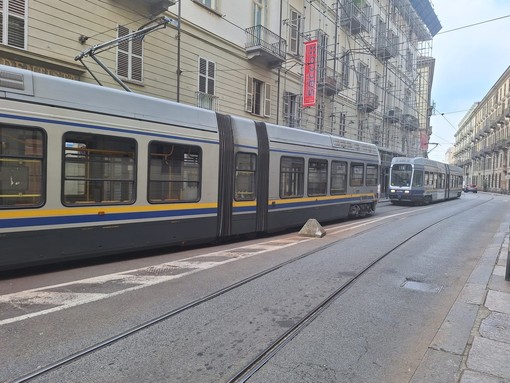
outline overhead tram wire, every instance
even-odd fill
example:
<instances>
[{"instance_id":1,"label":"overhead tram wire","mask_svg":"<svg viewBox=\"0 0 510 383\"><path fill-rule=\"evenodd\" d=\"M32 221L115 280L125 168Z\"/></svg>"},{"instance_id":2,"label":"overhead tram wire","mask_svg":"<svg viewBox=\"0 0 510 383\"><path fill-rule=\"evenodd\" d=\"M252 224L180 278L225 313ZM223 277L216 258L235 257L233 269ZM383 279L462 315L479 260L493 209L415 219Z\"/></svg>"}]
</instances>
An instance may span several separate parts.
<instances>
[{"instance_id":1,"label":"overhead tram wire","mask_svg":"<svg viewBox=\"0 0 510 383\"><path fill-rule=\"evenodd\" d=\"M496 18L487 20L472 24L467 25L452 29L436 33L438 34L436 35L452 32L463 29L476 26L487 23L496 21L510 17L510 15L506 15Z\"/></svg>"}]
</instances>

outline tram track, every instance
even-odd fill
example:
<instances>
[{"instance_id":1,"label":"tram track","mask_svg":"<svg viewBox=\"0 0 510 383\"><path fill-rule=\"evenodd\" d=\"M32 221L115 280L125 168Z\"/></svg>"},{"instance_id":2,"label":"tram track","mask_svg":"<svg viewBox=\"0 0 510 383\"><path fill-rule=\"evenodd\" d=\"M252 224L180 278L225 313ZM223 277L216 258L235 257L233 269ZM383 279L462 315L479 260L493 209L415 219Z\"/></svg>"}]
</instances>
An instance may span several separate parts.
<instances>
[{"instance_id":1,"label":"tram track","mask_svg":"<svg viewBox=\"0 0 510 383\"><path fill-rule=\"evenodd\" d=\"M37 369L9 382L16 383L27 382L33 379L44 375L65 365L72 363L85 356L100 350L130 336L143 331L151 326L169 319L184 312L223 295L240 287L307 257L325 250L347 239L341 238L262 271L207 295L127 330L107 339L69 355L43 367ZM302 331L330 305L353 285L360 278L374 266L407 242L432 227L442 222L465 212L457 212L431 224L403 240L391 249L368 264L358 271L337 289L306 314L300 321L272 343L246 366L228 380L229 383L240 382L245 382L261 368L287 344ZM383 219L380 223L354 233L350 238L373 230L385 224ZM473 209L490 201L488 200L469 208Z\"/></svg>"}]
</instances>

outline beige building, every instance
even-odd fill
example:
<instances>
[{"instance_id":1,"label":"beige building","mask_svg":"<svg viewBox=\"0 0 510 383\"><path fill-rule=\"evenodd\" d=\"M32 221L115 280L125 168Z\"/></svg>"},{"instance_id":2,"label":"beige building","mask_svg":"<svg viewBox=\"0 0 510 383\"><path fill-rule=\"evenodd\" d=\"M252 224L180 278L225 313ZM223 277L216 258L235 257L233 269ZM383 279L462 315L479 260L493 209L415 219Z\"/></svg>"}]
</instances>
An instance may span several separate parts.
<instances>
[{"instance_id":1,"label":"beige building","mask_svg":"<svg viewBox=\"0 0 510 383\"><path fill-rule=\"evenodd\" d=\"M463 167L466 183L474 183L484 190L507 193L510 189L508 170L509 166L508 149L510 145L510 131L509 127L510 109L510 66L506 70L481 101L474 104L461 121L455 137L454 156L454 163Z\"/></svg>"},{"instance_id":2,"label":"beige building","mask_svg":"<svg viewBox=\"0 0 510 383\"><path fill-rule=\"evenodd\" d=\"M431 39L441 28L429 0L146 0L87 0L76 2L56 0L2 0L0 7L2 26L0 62L54 75L126 89L218 111L273 123L332 134L377 144L381 152L385 176L392 157L425 155L430 129L430 95L434 61L431 57ZM303 106L303 82L305 67L305 43L317 40L315 96L310 106ZM138 32L134 38L127 38L139 30L149 32L142 36ZM125 38L117 45L117 38ZM172 20L161 20L162 15ZM382 190L386 189L384 176Z\"/></svg>"}]
</instances>

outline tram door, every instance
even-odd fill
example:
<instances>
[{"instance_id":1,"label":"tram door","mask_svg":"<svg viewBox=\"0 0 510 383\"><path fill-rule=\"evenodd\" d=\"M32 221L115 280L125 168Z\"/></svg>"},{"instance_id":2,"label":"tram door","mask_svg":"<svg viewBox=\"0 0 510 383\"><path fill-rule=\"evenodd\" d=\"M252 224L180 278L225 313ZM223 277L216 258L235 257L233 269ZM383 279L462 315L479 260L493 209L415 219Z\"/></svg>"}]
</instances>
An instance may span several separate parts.
<instances>
[{"instance_id":1,"label":"tram door","mask_svg":"<svg viewBox=\"0 0 510 383\"><path fill-rule=\"evenodd\" d=\"M450 179L451 175L450 174L450 170L448 165L446 165L446 169L445 180L446 184L445 185L445 199L449 199L451 197L450 194L451 193L450 186Z\"/></svg>"}]
</instances>

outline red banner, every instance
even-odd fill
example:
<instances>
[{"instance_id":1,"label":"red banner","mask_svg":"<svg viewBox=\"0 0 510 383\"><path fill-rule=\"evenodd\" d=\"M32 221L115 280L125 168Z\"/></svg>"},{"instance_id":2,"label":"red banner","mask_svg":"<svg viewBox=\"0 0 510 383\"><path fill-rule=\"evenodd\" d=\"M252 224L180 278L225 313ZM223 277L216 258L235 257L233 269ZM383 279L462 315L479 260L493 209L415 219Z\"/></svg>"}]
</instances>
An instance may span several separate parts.
<instances>
[{"instance_id":1,"label":"red banner","mask_svg":"<svg viewBox=\"0 0 510 383\"><path fill-rule=\"evenodd\" d=\"M305 42L304 63L303 95L303 107L313 106L316 104L317 72L317 55L318 41L316 40Z\"/></svg>"},{"instance_id":2,"label":"red banner","mask_svg":"<svg viewBox=\"0 0 510 383\"><path fill-rule=\"evenodd\" d=\"M429 139L428 135L426 131L421 131L420 134L420 150L423 151L428 151L428 143Z\"/></svg>"}]
</instances>

